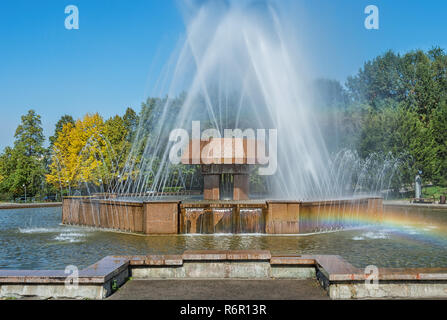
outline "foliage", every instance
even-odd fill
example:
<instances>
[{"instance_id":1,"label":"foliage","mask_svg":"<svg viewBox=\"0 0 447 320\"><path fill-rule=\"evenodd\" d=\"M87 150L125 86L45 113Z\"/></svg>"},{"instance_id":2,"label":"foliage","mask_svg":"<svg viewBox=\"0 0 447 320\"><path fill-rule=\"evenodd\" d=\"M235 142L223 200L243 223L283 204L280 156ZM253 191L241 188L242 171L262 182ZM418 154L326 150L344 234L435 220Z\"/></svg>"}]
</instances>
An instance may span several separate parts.
<instances>
[{"instance_id":1,"label":"foliage","mask_svg":"<svg viewBox=\"0 0 447 320\"><path fill-rule=\"evenodd\" d=\"M346 84L349 94L354 102L366 103L377 109L384 105L388 105L387 101L392 101L401 103L407 108L417 112L420 116L422 120L427 121L430 114L440 103L446 99L447 87L447 57L442 49L438 48L434 48L426 53L420 50L413 51L409 52L402 56L390 51L385 54L365 63L356 76L348 78Z\"/></svg>"},{"instance_id":2,"label":"foliage","mask_svg":"<svg viewBox=\"0 0 447 320\"><path fill-rule=\"evenodd\" d=\"M431 121L429 127L431 137L433 140L433 150L434 154L432 160L433 164L432 165L433 182L442 185L447 186L447 103L444 101L433 113Z\"/></svg>"},{"instance_id":3,"label":"foliage","mask_svg":"<svg viewBox=\"0 0 447 320\"><path fill-rule=\"evenodd\" d=\"M64 125L70 123L74 126L75 122L72 116L68 115L65 115L60 118L60 120L56 123L55 128L54 135L49 137L50 145L50 150L54 143L57 139L59 134L62 130Z\"/></svg>"},{"instance_id":4,"label":"foliage","mask_svg":"<svg viewBox=\"0 0 447 320\"><path fill-rule=\"evenodd\" d=\"M25 190L28 195L39 195L44 188L44 181L43 177L44 173L44 150L43 145L44 139L40 116L36 114L34 110L29 110L27 114L21 117L22 120L15 133L15 140L13 148L7 146L0 158L0 192L5 193L9 193L15 196L20 196L25 194Z\"/></svg>"},{"instance_id":5,"label":"foliage","mask_svg":"<svg viewBox=\"0 0 447 320\"><path fill-rule=\"evenodd\" d=\"M313 98L316 100L315 105L323 107L329 107L338 109L341 108L346 108L349 102L349 96L347 90L341 85L339 81L334 80L330 79L317 79L314 84L315 97Z\"/></svg>"},{"instance_id":6,"label":"foliage","mask_svg":"<svg viewBox=\"0 0 447 320\"><path fill-rule=\"evenodd\" d=\"M402 55L396 54L390 51L385 54L365 63L356 76L348 78L346 86L351 99L350 108L353 112L349 116L348 123L358 123L357 129L353 133L356 141L350 145L357 147L360 155L364 157L373 152L391 153L403 158L399 169L400 181L402 185L412 184L416 173L421 169L424 181L447 185L447 109L446 105L447 97L447 56L441 48L434 48L426 53L420 50L412 51Z\"/></svg>"},{"instance_id":7,"label":"foliage","mask_svg":"<svg viewBox=\"0 0 447 320\"><path fill-rule=\"evenodd\" d=\"M429 198L437 200L439 200L441 195L447 196L447 187L431 186L427 186L429 187L424 187L422 190L422 197L425 198Z\"/></svg>"},{"instance_id":8,"label":"foliage","mask_svg":"<svg viewBox=\"0 0 447 320\"><path fill-rule=\"evenodd\" d=\"M47 181L56 186L66 187L69 186L78 186L84 183L91 183L99 186L101 181L108 182L112 179L113 169L113 165L115 160L114 151L109 146L105 134L106 126L102 118L99 114L88 115L88 114L81 120L76 121L75 125L68 123L64 125L55 142L54 141L52 160L50 167L50 172L47 176Z\"/></svg>"},{"instance_id":9,"label":"foliage","mask_svg":"<svg viewBox=\"0 0 447 320\"><path fill-rule=\"evenodd\" d=\"M136 131L138 126L139 118L135 111L131 108L127 108L125 113L122 119L123 119L124 125L128 133L126 137L126 140L130 142L134 139Z\"/></svg>"},{"instance_id":10,"label":"foliage","mask_svg":"<svg viewBox=\"0 0 447 320\"><path fill-rule=\"evenodd\" d=\"M41 119L40 115L37 115L34 110L29 110L27 114L21 117L21 124L17 128L14 136L15 138L15 147L20 146L28 157L41 157L44 151L43 145L44 139L43 130L41 124Z\"/></svg>"}]
</instances>

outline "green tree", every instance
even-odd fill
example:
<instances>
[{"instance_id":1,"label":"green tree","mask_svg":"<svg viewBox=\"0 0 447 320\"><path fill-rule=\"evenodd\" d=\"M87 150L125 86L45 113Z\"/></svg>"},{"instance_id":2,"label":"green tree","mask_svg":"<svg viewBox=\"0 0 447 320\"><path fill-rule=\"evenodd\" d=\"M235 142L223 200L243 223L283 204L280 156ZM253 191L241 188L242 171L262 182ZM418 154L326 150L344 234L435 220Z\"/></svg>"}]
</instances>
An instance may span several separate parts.
<instances>
[{"instance_id":1,"label":"green tree","mask_svg":"<svg viewBox=\"0 0 447 320\"><path fill-rule=\"evenodd\" d=\"M433 174L433 182L443 185L447 185L447 103L444 101L433 113L432 118L430 124L430 132L433 140L433 144L434 150L435 155L432 160Z\"/></svg>"},{"instance_id":2,"label":"green tree","mask_svg":"<svg viewBox=\"0 0 447 320\"><path fill-rule=\"evenodd\" d=\"M441 100L441 86L439 82L436 78L432 63L433 61L423 51L417 50L419 51L410 52L404 55L402 59L402 72L403 86L405 90L405 95L403 101L404 105L408 108L416 111L424 122L428 122L428 118L432 110L437 107Z\"/></svg>"},{"instance_id":3,"label":"green tree","mask_svg":"<svg viewBox=\"0 0 447 320\"><path fill-rule=\"evenodd\" d=\"M314 82L315 96L316 103L319 107L326 108L346 108L349 102L349 98L348 93L339 81L330 79L319 79Z\"/></svg>"},{"instance_id":4,"label":"green tree","mask_svg":"<svg viewBox=\"0 0 447 320\"><path fill-rule=\"evenodd\" d=\"M62 130L64 125L68 123L70 123L74 126L75 122L72 116L68 115L63 115L58 121L55 126L54 135L49 137L50 145L50 149L54 144L54 143L57 139L59 134Z\"/></svg>"},{"instance_id":5,"label":"green tree","mask_svg":"<svg viewBox=\"0 0 447 320\"><path fill-rule=\"evenodd\" d=\"M41 124L41 119L40 115L36 114L34 110L29 110L27 114L21 117L21 124L17 128L14 136L15 138L15 146L22 145L24 149L25 155L29 156L42 157L44 150L43 145L44 139L43 130Z\"/></svg>"},{"instance_id":6,"label":"green tree","mask_svg":"<svg viewBox=\"0 0 447 320\"><path fill-rule=\"evenodd\" d=\"M131 107L127 108L125 113L123 117L124 125L128 133L126 139L131 142L134 138L138 125L139 118L135 111L131 108L129 108Z\"/></svg>"},{"instance_id":7,"label":"green tree","mask_svg":"<svg viewBox=\"0 0 447 320\"><path fill-rule=\"evenodd\" d=\"M127 160L128 155L131 147L131 144L128 139L129 135L128 124L123 118L118 115L114 117L109 119L105 123L104 130L105 138L106 136L107 146L105 156L105 160L107 164L111 171L117 174L122 171Z\"/></svg>"},{"instance_id":8,"label":"green tree","mask_svg":"<svg viewBox=\"0 0 447 320\"><path fill-rule=\"evenodd\" d=\"M10 147L6 147L3 152L0 156L0 174L1 178L0 185L0 193L7 195L7 199L13 193L11 189L16 163L15 158L13 152L14 150Z\"/></svg>"},{"instance_id":9,"label":"green tree","mask_svg":"<svg viewBox=\"0 0 447 320\"><path fill-rule=\"evenodd\" d=\"M376 108L378 103L382 100L387 99L394 99L398 101L402 100L405 94L405 90L402 83L401 74L401 59L400 55L396 54L392 51L385 52L385 54L365 63L356 76L350 77L347 78L346 86L350 95L354 101L362 103L367 103Z\"/></svg>"},{"instance_id":10,"label":"green tree","mask_svg":"<svg viewBox=\"0 0 447 320\"><path fill-rule=\"evenodd\" d=\"M45 171L44 164L44 156L45 150L43 146L44 138L40 117L34 110L30 110L27 114L21 117L21 123L17 128L15 136L14 148L6 148L0 159L0 174L3 178L0 184L1 192L10 193L14 196L24 195L26 189L28 195L41 195L44 184L44 175Z\"/></svg>"}]
</instances>

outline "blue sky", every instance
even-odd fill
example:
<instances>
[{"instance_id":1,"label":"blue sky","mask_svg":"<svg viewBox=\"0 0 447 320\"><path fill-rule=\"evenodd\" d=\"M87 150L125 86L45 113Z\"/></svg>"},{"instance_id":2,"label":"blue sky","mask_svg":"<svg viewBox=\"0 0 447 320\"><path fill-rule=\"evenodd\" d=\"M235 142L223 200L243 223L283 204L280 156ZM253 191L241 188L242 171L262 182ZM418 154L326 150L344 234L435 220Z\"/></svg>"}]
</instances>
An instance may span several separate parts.
<instances>
[{"instance_id":1,"label":"blue sky","mask_svg":"<svg viewBox=\"0 0 447 320\"><path fill-rule=\"evenodd\" d=\"M152 94L159 74L184 31L184 24L180 8L182 2L174 0L15 0L1 0L0 5L0 150L13 143L13 135L22 115L33 107L41 116L46 137L52 134L56 121L66 113L78 118L89 112L99 112L105 117L123 113L128 105L138 111L141 103L147 96ZM428 49L436 45L447 48L447 23L444 16L447 12L447 1L441 0L424 1L420 0L295 0L294 9L301 20L296 23L299 33L311 35L309 43L315 64L315 75L337 79L343 82L347 76L355 73L364 62L390 49L401 52L419 48ZM364 29L364 8L370 4L378 5L380 12L380 29L373 31ZM71 4L78 6L80 13L80 30L65 30L65 7Z\"/></svg>"}]
</instances>

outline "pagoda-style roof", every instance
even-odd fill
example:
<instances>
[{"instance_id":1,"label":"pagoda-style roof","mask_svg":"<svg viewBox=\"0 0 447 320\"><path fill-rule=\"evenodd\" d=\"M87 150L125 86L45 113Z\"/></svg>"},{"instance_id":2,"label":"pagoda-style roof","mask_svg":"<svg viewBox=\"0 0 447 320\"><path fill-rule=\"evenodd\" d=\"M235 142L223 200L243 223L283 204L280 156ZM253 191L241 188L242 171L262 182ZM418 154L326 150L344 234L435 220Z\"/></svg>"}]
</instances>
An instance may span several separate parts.
<instances>
[{"instance_id":1,"label":"pagoda-style roof","mask_svg":"<svg viewBox=\"0 0 447 320\"><path fill-rule=\"evenodd\" d=\"M190 140L188 145L183 154L181 160L182 164L201 164L205 165L214 164L256 164L256 140L243 138L212 138L209 140Z\"/></svg>"}]
</instances>

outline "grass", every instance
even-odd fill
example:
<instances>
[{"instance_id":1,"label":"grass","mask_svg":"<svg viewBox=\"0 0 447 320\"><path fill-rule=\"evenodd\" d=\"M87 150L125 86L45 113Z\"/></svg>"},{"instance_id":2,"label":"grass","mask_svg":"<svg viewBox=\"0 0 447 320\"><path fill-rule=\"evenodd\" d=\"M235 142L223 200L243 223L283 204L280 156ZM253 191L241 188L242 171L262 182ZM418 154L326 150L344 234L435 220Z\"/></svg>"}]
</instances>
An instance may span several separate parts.
<instances>
[{"instance_id":1,"label":"grass","mask_svg":"<svg viewBox=\"0 0 447 320\"><path fill-rule=\"evenodd\" d=\"M439 199L441 195L446 195L447 197L447 187L435 186L432 186L428 187L423 187L422 190L422 194L423 198L429 198L437 200L439 200Z\"/></svg>"},{"instance_id":2,"label":"grass","mask_svg":"<svg viewBox=\"0 0 447 320\"><path fill-rule=\"evenodd\" d=\"M112 282L112 287L111 285L112 293L116 292L119 288L118 283L117 285L117 281L115 278Z\"/></svg>"},{"instance_id":3,"label":"grass","mask_svg":"<svg viewBox=\"0 0 447 320\"><path fill-rule=\"evenodd\" d=\"M434 201L438 201L440 200L440 196L443 195L447 196L447 187L437 186L423 186L422 189L422 198L436 200ZM407 200L409 201L415 198L415 194L414 190L409 190L409 191L402 193L397 194L393 193L388 194L387 200Z\"/></svg>"}]
</instances>

